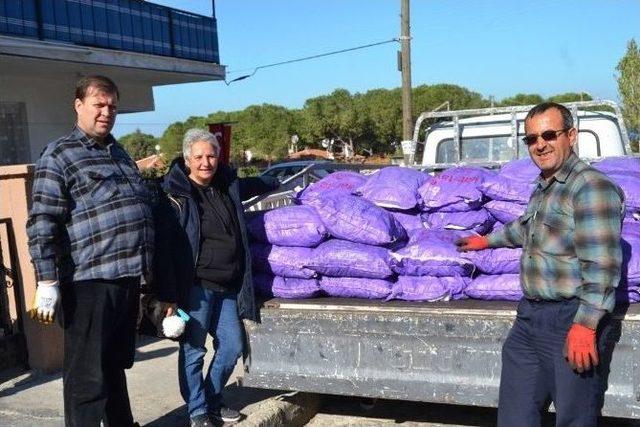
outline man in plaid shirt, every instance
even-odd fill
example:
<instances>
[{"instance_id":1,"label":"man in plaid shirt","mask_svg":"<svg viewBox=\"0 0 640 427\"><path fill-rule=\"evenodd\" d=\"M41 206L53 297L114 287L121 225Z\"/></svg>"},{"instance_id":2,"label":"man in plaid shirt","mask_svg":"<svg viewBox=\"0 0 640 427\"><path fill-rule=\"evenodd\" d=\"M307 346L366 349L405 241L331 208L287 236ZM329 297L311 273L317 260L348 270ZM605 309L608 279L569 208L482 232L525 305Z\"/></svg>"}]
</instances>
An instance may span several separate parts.
<instances>
[{"instance_id":1,"label":"man in plaid shirt","mask_svg":"<svg viewBox=\"0 0 640 427\"><path fill-rule=\"evenodd\" d=\"M27 225L30 252L39 282L31 316L44 323L52 323L61 303L63 315L64 339L64 358L63 371L65 422L67 426L99 426L102 420L105 425L128 427L134 425L128 395L124 370L133 364L140 278L150 271L154 233L149 194L134 162L110 133L115 121L119 95L116 85L108 78L101 76L83 77L77 82L74 105L77 116L76 126L69 135L48 144L37 163L33 188L33 201Z\"/></svg>"},{"instance_id":2,"label":"man in plaid shirt","mask_svg":"<svg viewBox=\"0 0 640 427\"><path fill-rule=\"evenodd\" d=\"M609 314L615 305L615 288L620 280L622 257L620 235L624 204L624 194L611 180L579 159L573 151L577 133L570 111L558 103L543 103L530 110L525 120L525 142L532 160L542 170L526 211L521 217L488 236L472 236L456 242L462 251L501 247L523 247L520 276L524 297L518 306L517 317L503 346L498 416L498 425L505 427L540 426L542 412L550 401L554 402L557 426L596 426L606 387L606 363L599 365L599 355L603 354L612 331Z\"/></svg>"}]
</instances>

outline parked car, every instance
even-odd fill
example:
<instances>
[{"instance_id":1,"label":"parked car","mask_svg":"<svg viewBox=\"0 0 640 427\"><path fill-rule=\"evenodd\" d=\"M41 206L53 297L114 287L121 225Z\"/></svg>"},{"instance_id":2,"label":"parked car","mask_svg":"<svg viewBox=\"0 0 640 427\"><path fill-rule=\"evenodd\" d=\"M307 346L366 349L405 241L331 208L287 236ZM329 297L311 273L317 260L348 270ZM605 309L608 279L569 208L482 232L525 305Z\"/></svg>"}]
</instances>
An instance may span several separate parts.
<instances>
[{"instance_id":1,"label":"parked car","mask_svg":"<svg viewBox=\"0 0 640 427\"><path fill-rule=\"evenodd\" d=\"M308 160L304 161L297 161L285 162L273 165L260 174L262 176L268 176L277 178L281 183L292 177L312 165L321 165L325 163L328 165L332 164L325 160ZM312 174L319 179L333 172L334 170L330 168L324 168L320 166L312 170Z\"/></svg>"}]
</instances>

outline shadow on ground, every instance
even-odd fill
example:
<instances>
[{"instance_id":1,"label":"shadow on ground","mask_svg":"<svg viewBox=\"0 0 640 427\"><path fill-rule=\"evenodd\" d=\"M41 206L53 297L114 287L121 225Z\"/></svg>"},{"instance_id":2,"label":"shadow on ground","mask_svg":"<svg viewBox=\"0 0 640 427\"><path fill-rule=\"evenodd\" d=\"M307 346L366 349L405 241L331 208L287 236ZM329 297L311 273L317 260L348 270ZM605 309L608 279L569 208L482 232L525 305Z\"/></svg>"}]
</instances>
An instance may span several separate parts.
<instances>
[{"instance_id":1,"label":"shadow on ground","mask_svg":"<svg viewBox=\"0 0 640 427\"><path fill-rule=\"evenodd\" d=\"M29 371L21 370L16 374L7 376L11 377L4 381L0 376L0 397L4 397L12 395L28 389L48 382L57 380L61 377L61 373L59 372L52 374L46 374L36 371Z\"/></svg>"},{"instance_id":2,"label":"shadow on ground","mask_svg":"<svg viewBox=\"0 0 640 427\"><path fill-rule=\"evenodd\" d=\"M239 410L243 413L243 417L240 421L246 418L246 408L265 400L273 397L282 394L282 391L253 388L234 385L230 385L225 388L224 393L224 400L229 407ZM189 427L186 405L182 406L146 424L145 427ZM235 423L220 423L215 426L229 426Z\"/></svg>"}]
</instances>

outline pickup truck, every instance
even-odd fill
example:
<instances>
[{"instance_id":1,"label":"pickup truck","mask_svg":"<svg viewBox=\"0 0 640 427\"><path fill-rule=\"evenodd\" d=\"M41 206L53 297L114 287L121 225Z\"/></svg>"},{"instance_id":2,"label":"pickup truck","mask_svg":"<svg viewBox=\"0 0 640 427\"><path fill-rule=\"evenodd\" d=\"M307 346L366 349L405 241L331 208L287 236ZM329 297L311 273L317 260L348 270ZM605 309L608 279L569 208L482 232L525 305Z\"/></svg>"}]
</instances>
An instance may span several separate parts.
<instances>
[{"instance_id":1,"label":"pickup truck","mask_svg":"<svg viewBox=\"0 0 640 427\"><path fill-rule=\"evenodd\" d=\"M489 407L497 407L501 364L501 348L515 317L517 303L504 301L463 300L427 303L330 298L291 300L275 298L264 302L261 309L261 323L246 323L250 355L245 362L244 386L379 398ZM414 143L424 146L422 159L412 166L422 169L437 170L463 163L494 167L526 153L519 141L523 132L521 121L529 107L510 107L488 111L466 111L422 114L415 125ZM611 369L603 410L605 416L625 418L640 417L640 312L640 304L617 308L614 317L621 331L612 356ZM567 104L577 117L580 136L578 147L580 155L591 158L629 153L628 138L616 104L607 103L615 113L584 111L580 109L594 107L594 103ZM290 203L291 191L273 194L264 199L247 201L247 210L261 210ZM424 133L420 127L427 119L444 117L446 113L453 121L433 123ZM352 169L356 166L335 164L335 169ZM299 173L303 177L312 169L313 165ZM413 160L414 152L404 158Z\"/></svg>"}]
</instances>

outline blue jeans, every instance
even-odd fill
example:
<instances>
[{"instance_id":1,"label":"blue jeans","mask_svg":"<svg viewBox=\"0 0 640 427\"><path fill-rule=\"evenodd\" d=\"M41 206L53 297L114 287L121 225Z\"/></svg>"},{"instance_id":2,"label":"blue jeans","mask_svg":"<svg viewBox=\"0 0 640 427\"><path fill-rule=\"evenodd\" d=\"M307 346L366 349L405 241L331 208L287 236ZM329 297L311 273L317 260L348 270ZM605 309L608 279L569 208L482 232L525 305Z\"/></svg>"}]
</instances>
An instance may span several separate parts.
<instances>
[{"instance_id":1,"label":"blue jeans","mask_svg":"<svg viewBox=\"0 0 640 427\"><path fill-rule=\"evenodd\" d=\"M243 348L243 330L241 321L238 316L236 296L219 293L194 285L189 292L187 307L182 307L191 317L187 324L179 352L179 381L181 394L187 405L190 418L216 410L222 403L222 391L234 368ZM205 378L203 378L204 357L206 352L205 344L207 333L213 337L215 353Z\"/></svg>"},{"instance_id":2,"label":"blue jeans","mask_svg":"<svg viewBox=\"0 0 640 427\"><path fill-rule=\"evenodd\" d=\"M556 426L595 427L601 409L608 376L609 364L617 333L615 324L607 314L601 321L597 333L600 365L580 375L572 369L563 354L564 344L580 301L575 299L553 302L534 302L524 299L519 303L516 319L503 346L502 355L502 370L499 394L498 427L540 427L542 413L546 411L550 401L554 402L556 413Z\"/></svg>"}]
</instances>

